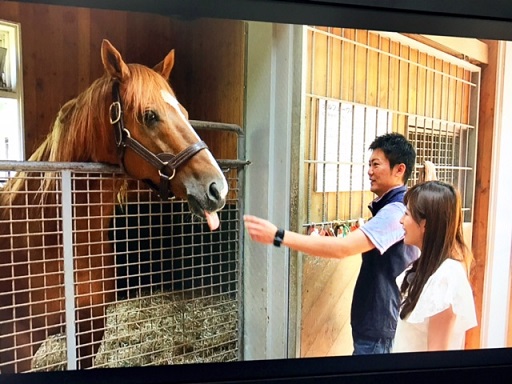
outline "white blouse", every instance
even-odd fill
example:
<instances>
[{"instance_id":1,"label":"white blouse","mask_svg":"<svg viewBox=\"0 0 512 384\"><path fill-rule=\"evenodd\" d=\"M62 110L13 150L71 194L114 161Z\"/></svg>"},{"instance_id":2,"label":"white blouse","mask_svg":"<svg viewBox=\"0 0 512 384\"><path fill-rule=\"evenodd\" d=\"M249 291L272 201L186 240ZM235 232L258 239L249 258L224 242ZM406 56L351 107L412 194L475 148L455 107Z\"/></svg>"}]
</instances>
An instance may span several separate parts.
<instances>
[{"instance_id":1,"label":"white blouse","mask_svg":"<svg viewBox=\"0 0 512 384\"><path fill-rule=\"evenodd\" d=\"M475 306L472 290L467 277L466 272L461 262L447 258L428 280L423 289L416 306L405 320L399 318L392 352L415 352L428 350L427 342L429 318L451 307L456 317L453 336L448 349L464 349L465 332L477 325ZM405 270L396 280L400 288L406 272Z\"/></svg>"}]
</instances>

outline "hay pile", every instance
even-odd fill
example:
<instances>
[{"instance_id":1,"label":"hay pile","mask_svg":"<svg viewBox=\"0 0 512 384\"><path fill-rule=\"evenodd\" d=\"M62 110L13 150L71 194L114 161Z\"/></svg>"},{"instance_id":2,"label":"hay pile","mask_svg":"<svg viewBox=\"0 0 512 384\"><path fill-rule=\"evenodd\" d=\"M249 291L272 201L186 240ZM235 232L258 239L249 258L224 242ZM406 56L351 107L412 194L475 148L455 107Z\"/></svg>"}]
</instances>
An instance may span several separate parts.
<instances>
[{"instance_id":1,"label":"hay pile","mask_svg":"<svg viewBox=\"0 0 512 384\"><path fill-rule=\"evenodd\" d=\"M185 300L178 294L165 294L148 296L114 304L107 309L107 323L104 338L95 360L95 367L122 367L152 365L221 361L232 361L237 359L238 329L238 310L236 301L217 297L207 297Z\"/></svg>"},{"instance_id":2,"label":"hay pile","mask_svg":"<svg viewBox=\"0 0 512 384\"><path fill-rule=\"evenodd\" d=\"M36 352L32 360L32 371L63 371L67 369L66 342L64 334L56 334L48 337L41 345Z\"/></svg>"},{"instance_id":3,"label":"hay pile","mask_svg":"<svg viewBox=\"0 0 512 384\"><path fill-rule=\"evenodd\" d=\"M94 367L125 367L192 363L236 361L238 357L238 306L237 301L224 296L213 296L184 299L183 294L161 293L115 303L107 307L106 331L94 362ZM48 338L41 346L33 359L33 370L59 370L66 369L65 339L63 335Z\"/></svg>"}]
</instances>

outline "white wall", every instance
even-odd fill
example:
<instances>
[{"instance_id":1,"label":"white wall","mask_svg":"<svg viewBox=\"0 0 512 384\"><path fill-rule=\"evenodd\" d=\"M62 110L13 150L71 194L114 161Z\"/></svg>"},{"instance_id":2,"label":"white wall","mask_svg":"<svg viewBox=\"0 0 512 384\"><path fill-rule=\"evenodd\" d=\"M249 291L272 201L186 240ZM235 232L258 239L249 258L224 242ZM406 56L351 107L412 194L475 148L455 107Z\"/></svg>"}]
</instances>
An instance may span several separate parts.
<instances>
[{"instance_id":1,"label":"white wall","mask_svg":"<svg viewBox=\"0 0 512 384\"><path fill-rule=\"evenodd\" d=\"M245 212L269 219L280 227L289 228L291 186L290 188L292 127L294 123L293 100L300 88L301 60L296 58L295 42L303 28L291 25L250 22L248 28L247 90L245 129L246 133L246 157L251 163L245 172ZM290 269L289 250L285 247L277 248L252 242L247 235L245 239L244 254L244 360L285 358L290 356L289 345L295 328L289 323L290 293Z\"/></svg>"},{"instance_id":2,"label":"white wall","mask_svg":"<svg viewBox=\"0 0 512 384\"><path fill-rule=\"evenodd\" d=\"M511 197L512 185L511 171L512 155L510 148L512 137L512 42L500 42L498 67L502 69L497 79L497 97L495 109L496 117L496 134L494 138L491 181L491 192L489 216L488 258L486 263L488 267L486 271L482 317L482 347L487 348L506 347L509 312L512 252L512 201Z\"/></svg>"}]
</instances>

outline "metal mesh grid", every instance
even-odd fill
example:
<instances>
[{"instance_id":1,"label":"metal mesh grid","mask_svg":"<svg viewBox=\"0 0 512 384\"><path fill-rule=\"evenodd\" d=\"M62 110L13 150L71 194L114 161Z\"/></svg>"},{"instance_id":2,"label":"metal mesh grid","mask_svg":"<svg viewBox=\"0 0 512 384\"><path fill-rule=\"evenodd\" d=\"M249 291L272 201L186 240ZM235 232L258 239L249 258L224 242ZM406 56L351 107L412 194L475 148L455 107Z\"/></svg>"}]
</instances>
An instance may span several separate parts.
<instances>
[{"instance_id":1,"label":"metal mesh grid","mask_svg":"<svg viewBox=\"0 0 512 384\"><path fill-rule=\"evenodd\" d=\"M414 144L417 154L417 163L422 164L426 161L432 161L436 167L436 174L438 179L452 184L461 192L463 210L466 222L470 222L472 209L471 193L467 193L470 177L474 172L472 160L474 157L470 146L472 139L476 134L474 127L461 124L437 121L430 119L409 118L408 139ZM419 178L419 172L417 168L411 178L410 184L416 183Z\"/></svg>"},{"instance_id":2,"label":"metal mesh grid","mask_svg":"<svg viewBox=\"0 0 512 384\"><path fill-rule=\"evenodd\" d=\"M212 233L203 222L189 214L186 202L177 200L162 202L144 184L124 178L117 170L95 165L89 171L86 165L67 164L61 170L52 165L51 173L42 165L31 163L18 163L16 170L29 170L21 179L22 188L2 207L3 214L0 232L0 287L2 334L0 338L1 372L22 372L32 370L58 370L93 367L114 367L238 360L240 356L241 303L239 167L223 166L231 190L226 205L219 213L221 227ZM13 178L14 173L0 164L0 169ZM122 188L120 193L113 192L113 183ZM16 349L13 344L30 347ZM0 189L0 196L5 197L6 192Z\"/></svg>"}]
</instances>

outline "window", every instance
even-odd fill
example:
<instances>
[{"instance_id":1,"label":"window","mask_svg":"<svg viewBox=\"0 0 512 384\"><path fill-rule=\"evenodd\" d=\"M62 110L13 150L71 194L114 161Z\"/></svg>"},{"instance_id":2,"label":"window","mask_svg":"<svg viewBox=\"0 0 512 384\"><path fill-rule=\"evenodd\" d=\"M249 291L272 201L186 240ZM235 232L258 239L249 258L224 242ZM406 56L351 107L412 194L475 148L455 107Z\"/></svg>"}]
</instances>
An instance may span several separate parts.
<instances>
[{"instance_id":1,"label":"window","mask_svg":"<svg viewBox=\"0 0 512 384\"><path fill-rule=\"evenodd\" d=\"M21 61L20 38L20 28L18 24L0 21L0 119L1 123L0 136L0 160L24 160L24 139L22 119L22 96ZM0 168L0 185L9 173Z\"/></svg>"},{"instance_id":2,"label":"window","mask_svg":"<svg viewBox=\"0 0 512 384\"><path fill-rule=\"evenodd\" d=\"M413 142L417 152L417 162L422 165L427 159L435 164L438 179L455 185L461 192L465 222L471 221L471 203L472 189L471 182L474 172L474 155L475 149L471 142L476 133L473 126L456 122L438 121L426 118L409 117L408 128L408 139Z\"/></svg>"},{"instance_id":3,"label":"window","mask_svg":"<svg viewBox=\"0 0 512 384\"><path fill-rule=\"evenodd\" d=\"M392 114L388 111L367 106L320 98L317 124L318 128L317 155L316 192L345 192L370 190L370 181L366 174L367 166L370 156L368 149L372 141L378 136L391 131Z\"/></svg>"}]
</instances>

